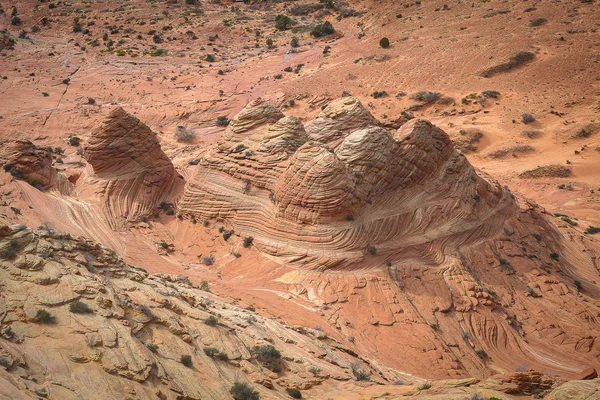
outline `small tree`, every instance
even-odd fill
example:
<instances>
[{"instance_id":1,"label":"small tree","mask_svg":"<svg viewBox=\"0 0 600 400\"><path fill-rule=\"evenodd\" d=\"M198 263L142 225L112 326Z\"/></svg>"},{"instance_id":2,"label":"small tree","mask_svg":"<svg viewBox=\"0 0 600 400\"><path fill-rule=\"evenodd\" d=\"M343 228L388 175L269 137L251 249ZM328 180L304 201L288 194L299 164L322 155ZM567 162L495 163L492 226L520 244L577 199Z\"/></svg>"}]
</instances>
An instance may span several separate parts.
<instances>
[{"instance_id":1,"label":"small tree","mask_svg":"<svg viewBox=\"0 0 600 400\"><path fill-rule=\"evenodd\" d=\"M388 38L386 37L384 37L379 41L380 47L385 48L389 48L390 46L390 42Z\"/></svg>"}]
</instances>

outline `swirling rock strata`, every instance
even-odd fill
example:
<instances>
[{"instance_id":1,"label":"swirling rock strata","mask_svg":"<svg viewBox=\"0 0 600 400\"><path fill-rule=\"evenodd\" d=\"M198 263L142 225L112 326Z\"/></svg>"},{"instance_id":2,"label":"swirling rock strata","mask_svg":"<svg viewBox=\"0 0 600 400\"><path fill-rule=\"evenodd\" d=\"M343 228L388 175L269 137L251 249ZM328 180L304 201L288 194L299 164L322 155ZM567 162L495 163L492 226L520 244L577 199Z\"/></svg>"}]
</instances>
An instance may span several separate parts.
<instances>
[{"instance_id":1,"label":"swirling rock strata","mask_svg":"<svg viewBox=\"0 0 600 400\"><path fill-rule=\"evenodd\" d=\"M209 150L199 164L197 172L188 184L179 206L181 212L205 219L224 218L239 232L253 237L261 250L307 268L329 269L361 265L368 250L381 256L373 266L401 257L411 257L437 263L457 248L497 233L505 220L516 212L516 205L508 193L492 180L480 177L462 154L454 148L447 134L427 121L413 120L392 135L378 123L356 98L344 97L331 102L316 119L308 123L305 131L297 118L285 116L262 100L253 101L235 118L219 142Z\"/></svg>"},{"instance_id":2,"label":"swirling rock strata","mask_svg":"<svg viewBox=\"0 0 600 400\"><path fill-rule=\"evenodd\" d=\"M145 124L119 107L112 111L99 127L93 130L90 138L84 149L84 156L89 165L86 171L85 184L92 186L94 191L101 194L104 201L104 211L114 229L123 221L133 221L141 217L150 216L160 202L172 200L176 196L183 184L183 179L176 171L172 163L164 153L154 133Z\"/></svg>"}]
</instances>

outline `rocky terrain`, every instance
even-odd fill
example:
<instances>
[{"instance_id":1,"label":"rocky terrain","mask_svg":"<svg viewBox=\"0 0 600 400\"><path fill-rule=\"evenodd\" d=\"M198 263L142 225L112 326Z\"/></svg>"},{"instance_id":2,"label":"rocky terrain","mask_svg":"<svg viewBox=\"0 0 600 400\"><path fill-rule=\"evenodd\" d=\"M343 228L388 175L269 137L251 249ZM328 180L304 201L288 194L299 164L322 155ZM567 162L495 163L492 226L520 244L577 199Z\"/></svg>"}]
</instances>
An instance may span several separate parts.
<instances>
[{"instance_id":1,"label":"rocky terrain","mask_svg":"<svg viewBox=\"0 0 600 400\"><path fill-rule=\"evenodd\" d=\"M0 56L5 66L0 83L0 363L0 398L220 399L295 398L336 399L388 398L459 399L600 399L597 334L600 327L598 161L598 70L597 1L422 4L418 2L303 2L25 2L1 4Z\"/></svg>"}]
</instances>

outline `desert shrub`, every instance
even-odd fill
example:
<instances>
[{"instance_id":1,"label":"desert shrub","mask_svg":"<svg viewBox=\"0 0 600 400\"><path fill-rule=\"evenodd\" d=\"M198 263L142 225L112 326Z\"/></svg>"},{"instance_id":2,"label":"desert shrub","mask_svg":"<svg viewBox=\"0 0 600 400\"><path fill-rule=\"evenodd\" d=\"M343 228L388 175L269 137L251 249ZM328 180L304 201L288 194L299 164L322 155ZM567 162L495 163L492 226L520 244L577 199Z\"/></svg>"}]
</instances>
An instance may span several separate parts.
<instances>
[{"instance_id":1,"label":"desert shrub","mask_svg":"<svg viewBox=\"0 0 600 400\"><path fill-rule=\"evenodd\" d=\"M488 356L484 349L477 349L476 352L477 356L482 359L484 359L488 358Z\"/></svg>"},{"instance_id":2,"label":"desert shrub","mask_svg":"<svg viewBox=\"0 0 600 400\"><path fill-rule=\"evenodd\" d=\"M410 98L411 99L426 103L432 103L436 101L440 98L441 94L437 92L435 92L422 90L417 92L416 92L411 95Z\"/></svg>"},{"instance_id":3,"label":"desert shrub","mask_svg":"<svg viewBox=\"0 0 600 400\"><path fill-rule=\"evenodd\" d=\"M523 123L527 124L532 123L536 121L536 118L531 114L527 113L523 113L521 116L521 119Z\"/></svg>"},{"instance_id":4,"label":"desert shrub","mask_svg":"<svg viewBox=\"0 0 600 400\"><path fill-rule=\"evenodd\" d=\"M208 281L204 280L200 282L199 289L208 292L210 292L210 289Z\"/></svg>"},{"instance_id":5,"label":"desert shrub","mask_svg":"<svg viewBox=\"0 0 600 400\"><path fill-rule=\"evenodd\" d=\"M211 255L203 258L203 264L209 266L214 264L214 257Z\"/></svg>"},{"instance_id":6,"label":"desert shrub","mask_svg":"<svg viewBox=\"0 0 600 400\"><path fill-rule=\"evenodd\" d=\"M589 226L589 227L585 229L584 233L589 234L595 234L600 232L600 227L593 226Z\"/></svg>"},{"instance_id":7,"label":"desert shrub","mask_svg":"<svg viewBox=\"0 0 600 400\"><path fill-rule=\"evenodd\" d=\"M157 353L159 346L151 343L146 346L152 353Z\"/></svg>"},{"instance_id":8,"label":"desert shrub","mask_svg":"<svg viewBox=\"0 0 600 400\"><path fill-rule=\"evenodd\" d=\"M285 390L287 394L291 397L295 399L302 399L302 396L301 391L295 388L286 388Z\"/></svg>"},{"instance_id":9,"label":"desert shrub","mask_svg":"<svg viewBox=\"0 0 600 400\"><path fill-rule=\"evenodd\" d=\"M13 16L11 20L11 25L15 25L14 26L18 25L22 23L22 20L17 16Z\"/></svg>"},{"instance_id":10,"label":"desert shrub","mask_svg":"<svg viewBox=\"0 0 600 400\"><path fill-rule=\"evenodd\" d=\"M203 350L206 356L213 358L217 356L217 353L218 355L220 351L216 348L212 347L205 347Z\"/></svg>"},{"instance_id":11,"label":"desert shrub","mask_svg":"<svg viewBox=\"0 0 600 400\"><path fill-rule=\"evenodd\" d=\"M12 365L9 360L3 357L0 357L0 366L1 366L7 369Z\"/></svg>"},{"instance_id":12,"label":"desert shrub","mask_svg":"<svg viewBox=\"0 0 600 400\"><path fill-rule=\"evenodd\" d=\"M245 237L243 241L243 247L246 248L250 247L252 245L253 241L253 237Z\"/></svg>"},{"instance_id":13,"label":"desert shrub","mask_svg":"<svg viewBox=\"0 0 600 400\"><path fill-rule=\"evenodd\" d=\"M385 91L375 91L374 93L373 91L372 97L376 99L388 96L388 93Z\"/></svg>"},{"instance_id":14,"label":"desert shrub","mask_svg":"<svg viewBox=\"0 0 600 400\"><path fill-rule=\"evenodd\" d=\"M177 141L184 142L190 142L193 140L194 136L194 131L190 129L185 128L185 127L181 125L176 127L175 134Z\"/></svg>"},{"instance_id":15,"label":"desert shrub","mask_svg":"<svg viewBox=\"0 0 600 400\"><path fill-rule=\"evenodd\" d=\"M273 48L273 46L274 44L272 39L271 38L267 38L269 39L266 39L266 44L269 49Z\"/></svg>"},{"instance_id":16,"label":"desert shrub","mask_svg":"<svg viewBox=\"0 0 600 400\"><path fill-rule=\"evenodd\" d=\"M552 177L569 177L572 173L571 168L563 166L559 164L550 164L552 165L539 166L533 169L522 172L519 176L521 178L529 178Z\"/></svg>"},{"instance_id":17,"label":"desert shrub","mask_svg":"<svg viewBox=\"0 0 600 400\"><path fill-rule=\"evenodd\" d=\"M333 34L335 30L332 24L328 21L325 22L317 25L311 30L310 35L316 38Z\"/></svg>"},{"instance_id":18,"label":"desert shrub","mask_svg":"<svg viewBox=\"0 0 600 400\"><path fill-rule=\"evenodd\" d=\"M313 376L317 376L319 375L321 371L319 367L313 365L309 367L308 370Z\"/></svg>"},{"instance_id":19,"label":"desert shrub","mask_svg":"<svg viewBox=\"0 0 600 400\"><path fill-rule=\"evenodd\" d=\"M274 79L282 79L283 75L281 74L276 74L275 76L274 74Z\"/></svg>"},{"instance_id":20,"label":"desert shrub","mask_svg":"<svg viewBox=\"0 0 600 400\"><path fill-rule=\"evenodd\" d=\"M551 253L550 252L549 256L551 259L557 261L559 259L559 255L555 252Z\"/></svg>"},{"instance_id":21,"label":"desert shrub","mask_svg":"<svg viewBox=\"0 0 600 400\"><path fill-rule=\"evenodd\" d=\"M256 356L257 360L263 363L266 368L274 372L280 372L282 369L282 365L281 354L274 346L270 345L264 345L255 347L254 352Z\"/></svg>"},{"instance_id":22,"label":"desert shrub","mask_svg":"<svg viewBox=\"0 0 600 400\"><path fill-rule=\"evenodd\" d=\"M70 136L69 139L69 143L71 146L75 146L75 147L80 145L80 138L79 138L76 136Z\"/></svg>"},{"instance_id":23,"label":"desert shrub","mask_svg":"<svg viewBox=\"0 0 600 400\"><path fill-rule=\"evenodd\" d=\"M486 69L479 74L484 77L490 77L496 74L509 71L531 61L535 58L535 54L530 52L520 52L513 56L508 60Z\"/></svg>"},{"instance_id":24,"label":"desert shrub","mask_svg":"<svg viewBox=\"0 0 600 400\"><path fill-rule=\"evenodd\" d=\"M535 18L537 19L530 20L529 25L531 27L535 27L543 25L548 22L547 19L543 18Z\"/></svg>"},{"instance_id":25,"label":"desert shrub","mask_svg":"<svg viewBox=\"0 0 600 400\"><path fill-rule=\"evenodd\" d=\"M534 150L532 146L523 144L517 144L515 145L501 148L491 152L488 155L488 157L495 158L500 158L509 154L512 154L533 152Z\"/></svg>"},{"instance_id":26,"label":"desert shrub","mask_svg":"<svg viewBox=\"0 0 600 400\"><path fill-rule=\"evenodd\" d=\"M290 43L291 47L295 48L299 47L299 40L296 36L292 37L292 38Z\"/></svg>"},{"instance_id":27,"label":"desert shrub","mask_svg":"<svg viewBox=\"0 0 600 400\"><path fill-rule=\"evenodd\" d=\"M36 311L35 319L38 323L47 324L54 323L55 319L47 310L41 309Z\"/></svg>"},{"instance_id":28,"label":"desert shrub","mask_svg":"<svg viewBox=\"0 0 600 400\"><path fill-rule=\"evenodd\" d=\"M275 25L276 29L281 30L286 30L290 28L293 22L291 18L285 15L276 15L275 21Z\"/></svg>"},{"instance_id":29,"label":"desert shrub","mask_svg":"<svg viewBox=\"0 0 600 400\"><path fill-rule=\"evenodd\" d=\"M189 368L191 368L193 365L192 359L191 355L182 355L180 358L180 363Z\"/></svg>"},{"instance_id":30,"label":"desert shrub","mask_svg":"<svg viewBox=\"0 0 600 400\"><path fill-rule=\"evenodd\" d=\"M224 240L226 241L232 236L234 232L233 230L230 230L225 232L224 231L223 236L222 234Z\"/></svg>"},{"instance_id":31,"label":"desert shrub","mask_svg":"<svg viewBox=\"0 0 600 400\"><path fill-rule=\"evenodd\" d=\"M205 319L204 318L204 323L209 326L213 327L217 326L218 322L218 320L215 316L211 315L210 316Z\"/></svg>"},{"instance_id":32,"label":"desert shrub","mask_svg":"<svg viewBox=\"0 0 600 400\"><path fill-rule=\"evenodd\" d=\"M376 247L371 245L372 246L368 246L367 251L368 249L369 254L375 255L377 252L377 251Z\"/></svg>"},{"instance_id":33,"label":"desert shrub","mask_svg":"<svg viewBox=\"0 0 600 400\"><path fill-rule=\"evenodd\" d=\"M366 369L362 368L361 364L358 362L356 362L351 365L352 372L354 376L357 381L369 381L370 379L370 375L368 371Z\"/></svg>"},{"instance_id":34,"label":"desert shrub","mask_svg":"<svg viewBox=\"0 0 600 400\"><path fill-rule=\"evenodd\" d=\"M18 243L17 241L13 239L0 251L0 259L4 259L8 260L12 259L16 256L18 248Z\"/></svg>"},{"instance_id":35,"label":"desert shrub","mask_svg":"<svg viewBox=\"0 0 600 400\"><path fill-rule=\"evenodd\" d=\"M541 131L537 130L524 130L519 134L522 136L532 139L540 135L541 133Z\"/></svg>"},{"instance_id":36,"label":"desert shrub","mask_svg":"<svg viewBox=\"0 0 600 400\"><path fill-rule=\"evenodd\" d=\"M251 386L246 383L242 382L235 382L231 388L230 393L235 400L260 400L260 396L258 392L254 390Z\"/></svg>"},{"instance_id":37,"label":"desert shrub","mask_svg":"<svg viewBox=\"0 0 600 400\"><path fill-rule=\"evenodd\" d=\"M481 95L482 96L486 98L497 98L500 96L500 92L499 92L495 90L486 90L482 92Z\"/></svg>"},{"instance_id":38,"label":"desert shrub","mask_svg":"<svg viewBox=\"0 0 600 400\"><path fill-rule=\"evenodd\" d=\"M416 390L426 390L431 388L432 387L432 383L430 382L425 382L417 386Z\"/></svg>"},{"instance_id":39,"label":"desert shrub","mask_svg":"<svg viewBox=\"0 0 600 400\"><path fill-rule=\"evenodd\" d=\"M380 47L385 48L389 48L390 46L390 42L388 38L386 37L384 37L380 39L379 43Z\"/></svg>"},{"instance_id":40,"label":"desert shrub","mask_svg":"<svg viewBox=\"0 0 600 400\"><path fill-rule=\"evenodd\" d=\"M224 127L229 125L230 121L226 116L218 116L216 120L216 125Z\"/></svg>"},{"instance_id":41,"label":"desert shrub","mask_svg":"<svg viewBox=\"0 0 600 400\"><path fill-rule=\"evenodd\" d=\"M93 311L86 303L79 301L75 301L71 303L70 302L69 308L70 312L80 314L86 314L93 313Z\"/></svg>"},{"instance_id":42,"label":"desert shrub","mask_svg":"<svg viewBox=\"0 0 600 400\"><path fill-rule=\"evenodd\" d=\"M576 280L575 279L574 284L579 291L581 291L583 287L581 282L578 280Z\"/></svg>"},{"instance_id":43,"label":"desert shrub","mask_svg":"<svg viewBox=\"0 0 600 400\"><path fill-rule=\"evenodd\" d=\"M469 397L469 400L487 400L489 399L485 396L477 393L473 394Z\"/></svg>"},{"instance_id":44,"label":"desert shrub","mask_svg":"<svg viewBox=\"0 0 600 400\"><path fill-rule=\"evenodd\" d=\"M210 62L214 62L215 60L215 56L212 54L208 54L207 56L206 54L205 61Z\"/></svg>"}]
</instances>

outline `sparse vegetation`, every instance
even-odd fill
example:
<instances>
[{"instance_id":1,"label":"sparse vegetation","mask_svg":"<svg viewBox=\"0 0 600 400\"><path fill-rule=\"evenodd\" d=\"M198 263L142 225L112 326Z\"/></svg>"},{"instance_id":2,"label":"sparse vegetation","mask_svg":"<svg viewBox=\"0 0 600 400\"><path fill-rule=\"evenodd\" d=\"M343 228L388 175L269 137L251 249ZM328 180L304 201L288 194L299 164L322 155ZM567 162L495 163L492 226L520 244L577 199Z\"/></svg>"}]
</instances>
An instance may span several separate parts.
<instances>
[{"instance_id":1,"label":"sparse vegetation","mask_svg":"<svg viewBox=\"0 0 600 400\"><path fill-rule=\"evenodd\" d=\"M49 324L54 323L55 319L48 311L43 309L38 309L34 318L38 323L45 324Z\"/></svg>"},{"instance_id":2,"label":"sparse vegetation","mask_svg":"<svg viewBox=\"0 0 600 400\"><path fill-rule=\"evenodd\" d=\"M193 140L194 136L194 131L185 127L180 125L176 127L175 134L177 141L184 142L190 142Z\"/></svg>"},{"instance_id":3,"label":"sparse vegetation","mask_svg":"<svg viewBox=\"0 0 600 400\"><path fill-rule=\"evenodd\" d=\"M531 61L535 58L535 54L530 52L523 51L516 54L506 61L486 69L479 74L483 77L490 77L496 74L509 71L513 69L523 65Z\"/></svg>"},{"instance_id":4,"label":"sparse vegetation","mask_svg":"<svg viewBox=\"0 0 600 400\"><path fill-rule=\"evenodd\" d=\"M235 382L231 389L230 388L230 393L235 400L260 400L260 396L258 392L254 390L251 386L244 382Z\"/></svg>"},{"instance_id":5,"label":"sparse vegetation","mask_svg":"<svg viewBox=\"0 0 600 400\"><path fill-rule=\"evenodd\" d=\"M216 120L216 125L219 126L224 127L229 125L230 121L226 116L218 116Z\"/></svg>"},{"instance_id":6,"label":"sparse vegetation","mask_svg":"<svg viewBox=\"0 0 600 400\"><path fill-rule=\"evenodd\" d=\"M245 237L243 241L243 246L244 248L248 248L252 245L253 241L253 237Z\"/></svg>"},{"instance_id":7,"label":"sparse vegetation","mask_svg":"<svg viewBox=\"0 0 600 400\"><path fill-rule=\"evenodd\" d=\"M532 123L536 121L536 119L532 114L526 113L524 113L521 115L521 119L524 124L528 124Z\"/></svg>"},{"instance_id":8,"label":"sparse vegetation","mask_svg":"<svg viewBox=\"0 0 600 400\"><path fill-rule=\"evenodd\" d=\"M16 256L18 249L18 243L17 241L13 239L0 251L0 259L3 259L8 260L12 259Z\"/></svg>"},{"instance_id":9,"label":"sparse vegetation","mask_svg":"<svg viewBox=\"0 0 600 400\"><path fill-rule=\"evenodd\" d=\"M317 25L311 30L310 35L316 38L327 36L332 34L336 31L335 30L332 24L328 21L325 22Z\"/></svg>"},{"instance_id":10,"label":"sparse vegetation","mask_svg":"<svg viewBox=\"0 0 600 400\"><path fill-rule=\"evenodd\" d=\"M432 103L436 101L440 98L441 94L437 92L435 92L422 90L417 92L416 92L411 95L410 98L411 99L422 102L427 104Z\"/></svg>"},{"instance_id":11,"label":"sparse vegetation","mask_svg":"<svg viewBox=\"0 0 600 400\"><path fill-rule=\"evenodd\" d=\"M81 314L88 314L93 313L93 311L87 304L80 301L75 301L71 303L70 302L69 309L72 313Z\"/></svg>"},{"instance_id":12,"label":"sparse vegetation","mask_svg":"<svg viewBox=\"0 0 600 400\"><path fill-rule=\"evenodd\" d=\"M420 391L425 390L427 390L431 388L432 387L432 383L430 382L424 382L416 387L416 390Z\"/></svg>"},{"instance_id":13,"label":"sparse vegetation","mask_svg":"<svg viewBox=\"0 0 600 400\"><path fill-rule=\"evenodd\" d=\"M379 43L380 47L385 49L390 47L390 42L388 38L386 37L384 37L380 39Z\"/></svg>"},{"instance_id":14,"label":"sparse vegetation","mask_svg":"<svg viewBox=\"0 0 600 400\"><path fill-rule=\"evenodd\" d=\"M529 153L534 151L534 148L532 146L524 144L518 144L514 145L500 148L488 153L488 157L493 158L500 158L505 156L509 154L516 156L516 154Z\"/></svg>"},{"instance_id":15,"label":"sparse vegetation","mask_svg":"<svg viewBox=\"0 0 600 400\"><path fill-rule=\"evenodd\" d=\"M189 368L193 367L193 363L191 355L182 355L180 358L180 363Z\"/></svg>"},{"instance_id":16,"label":"sparse vegetation","mask_svg":"<svg viewBox=\"0 0 600 400\"><path fill-rule=\"evenodd\" d=\"M215 316L211 315L210 316L205 319L204 318L204 323L209 326L213 327L217 326L218 322L218 320Z\"/></svg>"},{"instance_id":17,"label":"sparse vegetation","mask_svg":"<svg viewBox=\"0 0 600 400\"><path fill-rule=\"evenodd\" d=\"M600 232L600 227L593 226L589 226L589 227L585 229L584 233L589 234L595 234Z\"/></svg>"},{"instance_id":18,"label":"sparse vegetation","mask_svg":"<svg viewBox=\"0 0 600 400\"><path fill-rule=\"evenodd\" d=\"M369 381L370 379L370 374L367 370L363 368L360 362L356 362L351 365L351 369L354 376L357 381Z\"/></svg>"},{"instance_id":19,"label":"sparse vegetation","mask_svg":"<svg viewBox=\"0 0 600 400\"><path fill-rule=\"evenodd\" d=\"M375 246L369 245L371 246L368 246L367 250L369 254L374 255L377 253L377 250Z\"/></svg>"},{"instance_id":20,"label":"sparse vegetation","mask_svg":"<svg viewBox=\"0 0 600 400\"><path fill-rule=\"evenodd\" d=\"M262 345L254 348L254 353L258 361L262 362L264 367L274 372L281 372L283 368L281 357L281 353L272 345Z\"/></svg>"},{"instance_id":21,"label":"sparse vegetation","mask_svg":"<svg viewBox=\"0 0 600 400\"><path fill-rule=\"evenodd\" d=\"M291 397L295 399L302 399L302 396L301 391L295 388L286 388L285 390L287 394Z\"/></svg>"},{"instance_id":22,"label":"sparse vegetation","mask_svg":"<svg viewBox=\"0 0 600 400\"><path fill-rule=\"evenodd\" d=\"M275 25L276 29L281 30L285 30L290 29L293 23L292 19L285 15L281 15L281 14L276 16L275 21Z\"/></svg>"}]
</instances>

